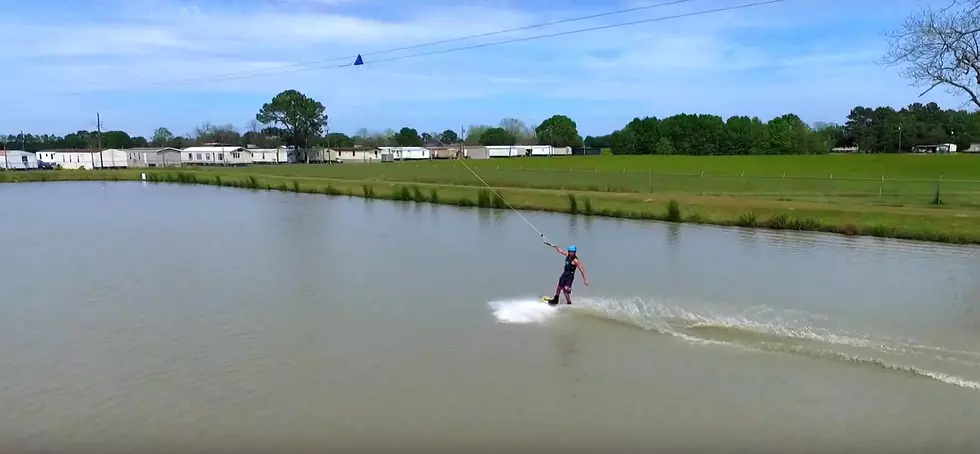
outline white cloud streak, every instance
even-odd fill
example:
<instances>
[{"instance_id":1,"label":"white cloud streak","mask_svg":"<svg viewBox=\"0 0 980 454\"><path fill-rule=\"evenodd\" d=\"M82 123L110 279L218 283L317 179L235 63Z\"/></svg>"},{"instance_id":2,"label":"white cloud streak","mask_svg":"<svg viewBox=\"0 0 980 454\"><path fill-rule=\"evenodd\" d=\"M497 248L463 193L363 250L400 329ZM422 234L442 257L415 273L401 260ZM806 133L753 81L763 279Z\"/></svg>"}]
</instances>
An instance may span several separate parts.
<instances>
[{"instance_id":1,"label":"white cloud streak","mask_svg":"<svg viewBox=\"0 0 980 454\"><path fill-rule=\"evenodd\" d=\"M36 96L31 109L52 109L69 102L58 91L89 93L83 99L98 100L98 90L121 90L132 94L165 92L226 93L271 96L286 88L297 88L341 111L364 112L394 102L420 104L417 113L440 110L439 103L467 100L478 105L504 96L521 97L540 103L558 99L577 102L624 101L645 103L664 115L684 110L736 114L750 109L765 115L801 110L838 119L854 103L880 104L913 102L903 81L873 63L882 48L879 40L842 48L828 43L842 39L834 33L854 33L829 27L842 10L861 17L855 3L833 0L815 5L798 2L457 52L371 65L376 59L489 42L730 5L720 0L703 0L687 6L657 9L628 17L610 17L372 57L370 52L551 21L567 16L558 11L533 12L474 5L427 7L425 3L408 5L412 14L396 21L330 12L256 6L231 10L201 4L194 6L149 2L126 2L114 20L98 22L99 11L89 11L91 19L38 25L12 17L0 20L5 55L17 69L0 75L9 105L11 95ZM299 72L287 67L268 75L220 80L214 76L266 69L363 53L368 66ZM276 0L330 7L357 3L353 0ZM891 8L907 8L909 0L896 0ZM868 18L880 13L872 4L865 13ZM112 8L112 2L103 2L99 7ZM236 121L211 118L219 123Z\"/></svg>"}]
</instances>

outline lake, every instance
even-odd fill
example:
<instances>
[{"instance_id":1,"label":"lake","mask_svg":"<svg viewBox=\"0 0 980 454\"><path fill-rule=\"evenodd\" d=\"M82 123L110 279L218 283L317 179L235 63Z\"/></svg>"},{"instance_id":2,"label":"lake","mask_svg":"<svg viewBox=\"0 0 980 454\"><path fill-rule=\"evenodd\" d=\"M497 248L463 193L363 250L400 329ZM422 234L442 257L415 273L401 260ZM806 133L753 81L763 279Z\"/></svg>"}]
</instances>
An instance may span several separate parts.
<instances>
[{"instance_id":1,"label":"lake","mask_svg":"<svg viewBox=\"0 0 980 454\"><path fill-rule=\"evenodd\" d=\"M582 451L605 447L769 452L804 448L812 451L878 449L975 452L980 446L980 248L841 236L523 213L552 242L577 245L591 285L576 279L572 306L548 307L537 299L552 292L564 261L514 212L316 195L134 182L0 184L6 222L0 223L0 284L0 451L158 448L186 451L256 448L412 449L422 451L469 448Z\"/></svg>"}]
</instances>

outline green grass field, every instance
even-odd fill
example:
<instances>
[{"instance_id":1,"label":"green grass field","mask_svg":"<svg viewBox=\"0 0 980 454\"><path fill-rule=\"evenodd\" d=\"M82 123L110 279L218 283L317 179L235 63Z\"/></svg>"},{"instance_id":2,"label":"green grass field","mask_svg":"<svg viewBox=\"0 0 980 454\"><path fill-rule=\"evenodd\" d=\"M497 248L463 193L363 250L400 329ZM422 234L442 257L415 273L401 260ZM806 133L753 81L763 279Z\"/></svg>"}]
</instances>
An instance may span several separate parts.
<instances>
[{"instance_id":1,"label":"green grass field","mask_svg":"<svg viewBox=\"0 0 980 454\"><path fill-rule=\"evenodd\" d=\"M488 170L519 170L620 172L683 174L737 175L779 177L827 177L831 174L841 178L885 178L937 180L941 177L945 179L980 179L980 155L906 155L831 155L809 156L588 156L513 158L483 160L465 160L466 164L480 172ZM437 168L458 167L458 160L434 160L430 161L387 163L381 165L392 167L428 166ZM363 170L368 173L377 170Z\"/></svg>"},{"instance_id":2,"label":"green grass field","mask_svg":"<svg viewBox=\"0 0 980 454\"><path fill-rule=\"evenodd\" d=\"M645 173L695 174L736 175L781 177L782 175L802 177L828 177L833 173L835 177L870 178L922 179L928 180L943 179L980 179L980 155L959 154L955 155L878 155L755 156L588 156L498 159L490 160L467 160L467 164L479 169L517 169L574 170L620 172L624 170ZM449 161L440 161L440 165L452 165Z\"/></svg>"},{"instance_id":3,"label":"green grass field","mask_svg":"<svg viewBox=\"0 0 980 454\"><path fill-rule=\"evenodd\" d=\"M448 161L401 162L397 163L255 166L232 170L255 175L385 182L406 182L474 186L482 186L480 178L493 187L555 189L599 192L711 196L724 195L771 200L895 206L923 206L935 203L937 189L944 206L980 209L980 156L872 155L834 156L748 156L744 157L638 156L605 156Z\"/></svg>"},{"instance_id":4,"label":"green grass field","mask_svg":"<svg viewBox=\"0 0 980 454\"><path fill-rule=\"evenodd\" d=\"M518 208L640 219L657 219L725 225L823 231L948 242L980 243L980 180L980 160L980 156L845 155L839 156L761 156L739 157L642 156L608 156L466 160L468 166ZM450 204L466 206L506 207L458 160L424 162L267 165L243 167L201 167L88 171L0 172L0 181L135 180L145 171L152 181L215 185Z\"/></svg>"}]
</instances>

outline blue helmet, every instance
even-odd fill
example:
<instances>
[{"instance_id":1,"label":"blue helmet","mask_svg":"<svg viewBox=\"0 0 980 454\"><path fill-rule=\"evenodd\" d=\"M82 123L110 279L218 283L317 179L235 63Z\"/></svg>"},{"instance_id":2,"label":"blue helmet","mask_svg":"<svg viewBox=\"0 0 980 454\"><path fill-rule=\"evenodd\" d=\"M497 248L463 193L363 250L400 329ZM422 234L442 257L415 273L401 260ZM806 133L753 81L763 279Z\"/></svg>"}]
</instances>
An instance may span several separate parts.
<instances>
[{"instance_id":1,"label":"blue helmet","mask_svg":"<svg viewBox=\"0 0 980 454\"><path fill-rule=\"evenodd\" d=\"M577 250L575 245L570 245L567 250L569 251L567 252L575 253L576 251Z\"/></svg>"}]
</instances>

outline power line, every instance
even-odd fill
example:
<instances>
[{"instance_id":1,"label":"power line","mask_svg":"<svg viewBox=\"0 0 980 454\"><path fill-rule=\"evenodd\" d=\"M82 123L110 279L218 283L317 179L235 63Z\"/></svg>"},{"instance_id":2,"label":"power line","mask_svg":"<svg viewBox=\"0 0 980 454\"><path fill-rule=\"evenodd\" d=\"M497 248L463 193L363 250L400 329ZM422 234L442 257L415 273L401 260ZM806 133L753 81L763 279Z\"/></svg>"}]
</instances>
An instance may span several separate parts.
<instances>
[{"instance_id":1,"label":"power line","mask_svg":"<svg viewBox=\"0 0 980 454\"><path fill-rule=\"evenodd\" d=\"M511 39L493 42L431 51L366 61L361 64L373 64L446 53L456 52L514 43L595 31L696 16L785 2L790 0L767 0L750 3L646 19L610 24L606 25ZM290 74L318 70L336 69L354 66L354 61L343 64L302 68L297 67L342 60L338 58L313 62L299 63L277 67L231 73L184 80L188 82L193 81L224 81L276 75ZM571 19L507 30L476 35L382 51L360 55L376 55L411 48L415 48L491 35L561 23L614 14L640 9L685 2L690 0L675 0L670 3L664 3ZM66 94L73 95L104 91L104 89L95 89ZM343 57L349 61L357 56ZM180 79L169 83L180 83ZM273 71L263 73L258 71Z\"/></svg>"},{"instance_id":2,"label":"power line","mask_svg":"<svg viewBox=\"0 0 980 454\"><path fill-rule=\"evenodd\" d=\"M547 38L556 37L627 26L709 14L713 13L736 10L765 5L785 2L790 0L768 0L738 5L647 19L610 24L606 25L533 36L517 38L507 40L411 54L364 62L363 65L380 63L420 57L482 48L501 45ZM354 62L328 66L319 66L260 74L233 74L229 77L217 77L206 81L223 81L275 75L289 74L317 70L335 69L354 66Z\"/></svg>"},{"instance_id":3,"label":"power line","mask_svg":"<svg viewBox=\"0 0 980 454\"><path fill-rule=\"evenodd\" d=\"M639 11L689 2L694 0L675 0L666 2L582 16L508 29L429 42L407 46L360 54L361 56L378 55L438 45L526 30L579 21ZM358 55L345 56L290 64L223 74L180 80L182 82L190 82L209 79L215 77L234 76L290 68L315 65L339 61L353 61ZM151 84L154 85L173 82L161 81Z\"/></svg>"}]
</instances>

